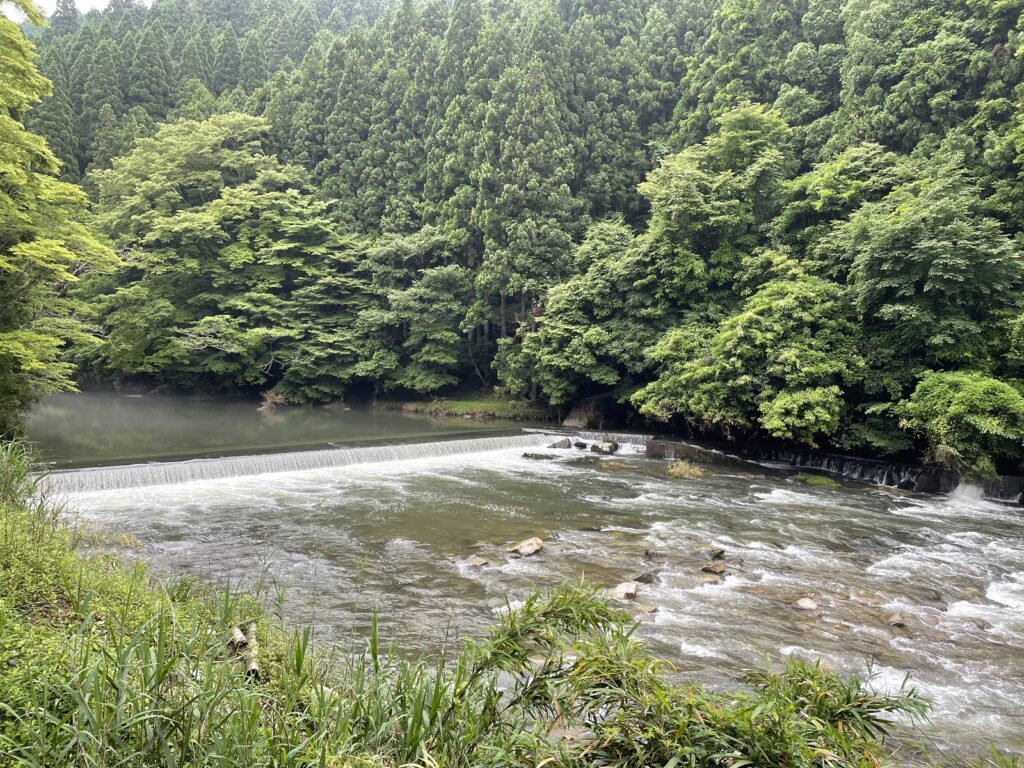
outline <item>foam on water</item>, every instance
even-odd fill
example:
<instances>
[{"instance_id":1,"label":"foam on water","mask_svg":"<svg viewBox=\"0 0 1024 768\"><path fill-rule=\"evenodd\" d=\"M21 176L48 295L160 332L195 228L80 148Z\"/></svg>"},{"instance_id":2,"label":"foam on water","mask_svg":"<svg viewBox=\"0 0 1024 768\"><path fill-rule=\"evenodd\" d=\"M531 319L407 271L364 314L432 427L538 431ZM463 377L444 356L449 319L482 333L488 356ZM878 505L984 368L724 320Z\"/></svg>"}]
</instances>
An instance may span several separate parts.
<instances>
[{"instance_id":1,"label":"foam on water","mask_svg":"<svg viewBox=\"0 0 1024 768\"><path fill-rule=\"evenodd\" d=\"M396 445L295 452L104 467L53 473L45 479L49 491L59 493L78 493L135 488L234 478L286 474L336 468L360 464L389 464L418 459L432 459L501 450L537 447L549 441L550 437L538 433L505 437L466 439Z\"/></svg>"}]
</instances>

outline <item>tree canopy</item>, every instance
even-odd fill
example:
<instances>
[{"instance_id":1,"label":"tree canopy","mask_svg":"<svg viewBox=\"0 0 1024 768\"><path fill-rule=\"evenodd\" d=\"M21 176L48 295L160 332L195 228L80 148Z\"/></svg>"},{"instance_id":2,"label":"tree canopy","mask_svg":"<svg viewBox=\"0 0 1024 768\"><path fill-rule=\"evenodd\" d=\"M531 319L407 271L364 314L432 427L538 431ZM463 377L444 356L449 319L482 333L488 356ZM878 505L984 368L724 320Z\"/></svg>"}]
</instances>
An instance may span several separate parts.
<instances>
[{"instance_id":1,"label":"tree canopy","mask_svg":"<svg viewBox=\"0 0 1024 768\"><path fill-rule=\"evenodd\" d=\"M149 7L126 0L83 17L62 1L47 31L34 33L43 78L35 71L32 47L12 23L4 26L6 125L18 148L1 150L21 206L6 249L4 287L12 297L30 259L52 292L5 304L10 334L48 318L66 330L85 319L100 344L69 334L31 354L44 363L34 392L70 385L60 346L75 338L74 356L90 374L107 380L141 376L169 388L273 390L294 401L326 401L354 392L440 393L461 387L493 387L559 405L611 394L641 417L704 435L776 440L886 454L917 453L975 475L1014 469L1022 454L1012 392L1020 392L1024 349L1022 246L1024 235L1024 6L1017 0L986 4L967 0L628 0L585 4L552 0L352 0L217 2L164 0ZM83 194L53 177L79 182L96 203L98 229L123 256L118 269L79 280L82 263L108 259L83 227ZM66 243L45 259L34 242ZM958 387L973 393L967 405L952 402Z\"/></svg>"}]
</instances>

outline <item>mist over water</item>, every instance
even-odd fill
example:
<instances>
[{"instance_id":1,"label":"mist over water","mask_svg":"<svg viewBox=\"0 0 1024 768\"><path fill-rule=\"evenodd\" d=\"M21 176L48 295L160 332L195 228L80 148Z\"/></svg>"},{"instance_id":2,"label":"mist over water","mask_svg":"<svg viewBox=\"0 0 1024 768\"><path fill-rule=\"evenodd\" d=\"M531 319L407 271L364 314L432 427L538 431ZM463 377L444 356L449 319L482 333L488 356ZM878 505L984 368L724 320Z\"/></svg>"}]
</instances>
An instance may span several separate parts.
<instances>
[{"instance_id":1,"label":"mist over water","mask_svg":"<svg viewBox=\"0 0 1024 768\"><path fill-rule=\"evenodd\" d=\"M666 461L648 459L639 445L626 444L618 455L583 464L586 450L545 450L552 438L536 433L465 435L433 442L411 427L389 446L352 448L344 459L306 468L297 455L283 471L280 456L247 459L254 471L190 480L187 465L176 465L174 483L89 485L88 471L63 478L70 505L88 520L133 533L146 544L140 556L164 573L192 573L217 583L251 581L262 573L286 586L284 610L291 620L315 623L318 640L348 642L364 633L373 610L379 612L384 634L406 649L434 651L455 637L482 632L507 599L517 600L533 589L581 578L612 585L646 573L655 576L631 605L644 620L639 633L654 649L676 663L679 676L723 690L737 687L740 671L796 652L865 676L870 663L874 687L897 688L906 675L936 706L923 737L962 754L978 754L992 745L1024 750L1024 518L1017 506L987 501L967 491L953 496L913 496L853 483L836 490L809 488L786 473L751 465L712 468L698 480L669 479ZM700 571L703 560L692 552L705 544L725 548L727 572L723 580ZM534 534L545 539L545 550L531 558L509 560L504 547ZM365 415L353 413L349 422L331 415L335 430L357 441ZM491 562L480 569L463 562L474 553ZM455 427L419 422L447 438ZM155 468L120 469L122 481ZM794 605L811 597L818 609L804 612ZM546 462L522 456L537 451L557 457ZM653 561L644 555L649 548L666 553Z\"/></svg>"}]
</instances>

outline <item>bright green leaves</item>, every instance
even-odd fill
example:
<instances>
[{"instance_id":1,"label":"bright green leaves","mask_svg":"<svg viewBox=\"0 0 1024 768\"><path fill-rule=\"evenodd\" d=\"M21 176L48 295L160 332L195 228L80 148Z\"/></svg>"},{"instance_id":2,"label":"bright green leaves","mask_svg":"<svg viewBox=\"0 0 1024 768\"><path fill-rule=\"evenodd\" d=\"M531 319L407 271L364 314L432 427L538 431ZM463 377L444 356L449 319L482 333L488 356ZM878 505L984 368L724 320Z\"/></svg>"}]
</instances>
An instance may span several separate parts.
<instances>
[{"instance_id":1,"label":"bright green leaves","mask_svg":"<svg viewBox=\"0 0 1024 768\"><path fill-rule=\"evenodd\" d=\"M1006 383L975 372L930 372L923 376L910 398L899 407L907 427L923 435L927 440L929 460L960 472L972 480L987 480L996 474L994 459L1018 455L1024 436L1024 397L1018 389Z\"/></svg>"},{"instance_id":2,"label":"bright green leaves","mask_svg":"<svg viewBox=\"0 0 1024 768\"><path fill-rule=\"evenodd\" d=\"M357 310L345 306L362 292L351 276L355 264L325 214L325 205L312 199L300 169L283 165L262 150L267 121L234 112L199 122L187 121L162 127L153 138L140 141L132 153L115 161L113 169L95 174L99 190L98 221L129 255L114 281L99 280L86 291L100 309L109 341L89 359L100 371L119 376L144 374L180 388L272 386L286 375L285 392L295 399L323 399L339 395L346 377L341 370L351 361L336 338L338 323L351 323ZM315 384L309 380L320 369L334 369L333 384ZM345 292L332 303L327 295L341 282ZM313 317L304 302L313 303L318 311Z\"/></svg>"},{"instance_id":3,"label":"bright green leaves","mask_svg":"<svg viewBox=\"0 0 1024 768\"><path fill-rule=\"evenodd\" d=\"M35 69L33 49L14 23L0 15L0 405L0 436L13 432L22 413L42 394L74 388L72 367L63 356L68 343L86 344L92 339L75 315L82 309L67 294L67 289L88 269L110 264L114 256L95 239L81 221L86 205L85 195L77 188L53 178L60 166L42 138L27 131L21 121L23 114L48 92L49 84ZM32 19L39 19L33 5L16 3Z\"/></svg>"}]
</instances>

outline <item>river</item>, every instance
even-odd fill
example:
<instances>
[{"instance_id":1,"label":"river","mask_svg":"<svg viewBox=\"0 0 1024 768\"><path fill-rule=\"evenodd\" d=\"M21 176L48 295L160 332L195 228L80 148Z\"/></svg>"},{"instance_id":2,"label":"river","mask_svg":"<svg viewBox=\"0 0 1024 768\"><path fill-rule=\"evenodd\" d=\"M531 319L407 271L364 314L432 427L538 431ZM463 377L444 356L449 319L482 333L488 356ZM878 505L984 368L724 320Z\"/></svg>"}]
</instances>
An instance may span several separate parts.
<instances>
[{"instance_id":1,"label":"river","mask_svg":"<svg viewBox=\"0 0 1024 768\"><path fill-rule=\"evenodd\" d=\"M148 462L129 467L67 470L52 481L84 519L134 534L145 545L140 555L160 572L193 574L216 583L263 581L284 588L283 611L290 620L313 623L321 641L354 642L377 611L385 636L407 649L431 651L453 638L481 632L503 606L536 588L579 579L613 585L643 574L651 578L634 601L642 637L684 677L723 690L736 687L740 671L797 652L869 678L874 688L896 688L906 677L935 704L930 722L914 737L961 755L981 755L991 746L1024 751L1024 513L1019 506L979 498L969 492L946 496L913 495L851 482L833 490L806 486L791 471L741 463L710 467L704 477L686 480L667 477L668 461L645 457L641 441L624 444L617 456L597 458L586 449L548 450L552 436L496 422L437 422L391 413L313 409L258 412L252 403L196 403L177 398L83 395L52 398L35 412L29 431L57 468ZM545 539L545 549L530 558L509 559L504 547L532 535ZM700 570L707 563L695 550L709 545L726 550L724 579ZM481 568L466 564L472 554L490 562ZM802 598L814 600L814 611L796 607ZM540 451L550 460L524 457Z\"/></svg>"}]
</instances>

